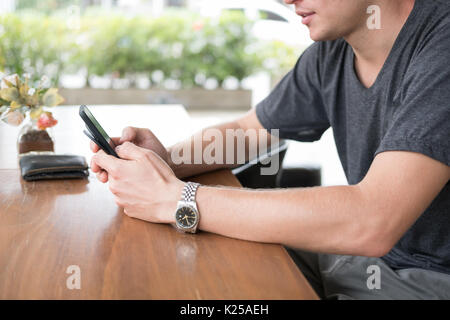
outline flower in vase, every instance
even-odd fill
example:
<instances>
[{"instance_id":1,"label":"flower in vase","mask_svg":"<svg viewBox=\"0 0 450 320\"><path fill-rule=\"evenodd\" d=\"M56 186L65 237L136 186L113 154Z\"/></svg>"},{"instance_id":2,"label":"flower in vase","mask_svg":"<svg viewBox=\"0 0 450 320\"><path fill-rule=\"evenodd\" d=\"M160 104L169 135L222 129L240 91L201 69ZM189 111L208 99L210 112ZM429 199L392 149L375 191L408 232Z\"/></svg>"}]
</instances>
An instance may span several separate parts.
<instances>
[{"instance_id":1,"label":"flower in vase","mask_svg":"<svg viewBox=\"0 0 450 320\"><path fill-rule=\"evenodd\" d=\"M23 114L21 112L16 110L17 111L12 111L8 112L4 120L7 123L14 126L18 126L22 123L25 118Z\"/></svg>"},{"instance_id":2,"label":"flower in vase","mask_svg":"<svg viewBox=\"0 0 450 320\"><path fill-rule=\"evenodd\" d=\"M22 79L16 74L1 78L0 101L0 119L9 124L13 125L17 125L21 123L25 114L29 112L31 119L39 122L41 130L53 126L57 123L50 112L44 111L44 107L53 107L60 104L65 100L58 93L58 89L44 87L42 84L48 80L44 75L36 88L29 85L30 75L24 75Z\"/></svg>"},{"instance_id":3,"label":"flower in vase","mask_svg":"<svg viewBox=\"0 0 450 320\"><path fill-rule=\"evenodd\" d=\"M42 130L46 129L47 128L52 127L57 124L58 121L54 118L53 117L52 113L48 112L45 112L41 114L37 122L37 127Z\"/></svg>"},{"instance_id":4,"label":"flower in vase","mask_svg":"<svg viewBox=\"0 0 450 320\"><path fill-rule=\"evenodd\" d=\"M13 74L13 75L6 76L1 80L0 84L0 88L3 89L9 88L13 86L16 86L16 77L18 76L17 74Z\"/></svg>"}]
</instances>

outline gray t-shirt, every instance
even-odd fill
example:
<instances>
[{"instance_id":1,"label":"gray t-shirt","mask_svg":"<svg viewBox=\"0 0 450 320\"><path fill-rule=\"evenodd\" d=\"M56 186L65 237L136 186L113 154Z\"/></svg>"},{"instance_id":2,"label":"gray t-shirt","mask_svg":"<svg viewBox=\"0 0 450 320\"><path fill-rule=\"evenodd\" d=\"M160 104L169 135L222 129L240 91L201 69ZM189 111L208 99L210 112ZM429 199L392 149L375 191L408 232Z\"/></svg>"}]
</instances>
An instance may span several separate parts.
<instances>
[{"instance_id":1,"label":"gray t-shirt","mask_svg":"<svg viewBox=\"0 0 450 320\"><path fill-rule=\"evenodd\" d=\"M281 138L303 141L317 141L330 125L333 129L339 155L349 184L357 184L364 178L375 156L384 151L400 150L421 153L450 166L450 4L445 0L416 0L414 8L399 35L384 65L373 86L367 89L360 82L354 70L354 51L343 39L315 43L302 54L294 69L287 74L270 95L257 106L257 116L266 129L279 129ZM383 259L393 268L405 268L416 267L450 273L450 187L448 182L443 190L415 223ZM417 172L417 175L426 175L426 172Z\"/></svg>"}]
</instances>

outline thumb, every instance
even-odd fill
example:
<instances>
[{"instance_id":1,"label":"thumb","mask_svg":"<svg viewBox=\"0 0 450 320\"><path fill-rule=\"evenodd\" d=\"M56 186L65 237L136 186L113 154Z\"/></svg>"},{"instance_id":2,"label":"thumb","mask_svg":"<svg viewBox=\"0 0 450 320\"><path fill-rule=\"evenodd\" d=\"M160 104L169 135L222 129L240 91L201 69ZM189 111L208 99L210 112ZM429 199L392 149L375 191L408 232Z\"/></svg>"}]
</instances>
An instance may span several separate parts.
<instances>
[{"instance_id":1,"label":"thumb","mask_svg":"<svg viewBox=\"0 0 450 320\"><path fill-rule=\"evenodd\" d=\"M119 144L121 144L127 141L132 141L136 138L137 132L137 128L131 127L127 127L123 129L121 138L120 139Z\"/></svg>"},{"instance_id":2,"label":"thumb","mask_svg":"<svg viewBox=\"0 0 450 320\"><path fill-rule=\"evenodd\" d=\"M118 154L121 159L130 160L138 160L144 157L145 157L145 153L146 149L141 148L132 143L127 141L120 145L115 148L116 153Z\"/></svg>"}]
</instances>

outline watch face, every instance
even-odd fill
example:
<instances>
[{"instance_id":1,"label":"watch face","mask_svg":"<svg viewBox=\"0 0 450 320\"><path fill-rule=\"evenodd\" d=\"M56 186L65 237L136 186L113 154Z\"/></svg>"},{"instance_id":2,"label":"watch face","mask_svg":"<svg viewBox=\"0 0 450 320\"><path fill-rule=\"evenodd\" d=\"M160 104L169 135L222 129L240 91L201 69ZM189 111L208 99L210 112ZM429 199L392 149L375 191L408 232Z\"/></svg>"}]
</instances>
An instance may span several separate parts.
<instances>
[{"instance_id":1,"label":"watch face","mask_svg":"<svg viewBox=\"0 0 450 320\"><path fill-rule=\"evenodd\" d=\"M194 227L197 221L197 213L191 208L187 206L182 206L184 207L179 208L176 213L176 221L179 226L183 228L189 228Z\"/></svg>"}]
</instances>

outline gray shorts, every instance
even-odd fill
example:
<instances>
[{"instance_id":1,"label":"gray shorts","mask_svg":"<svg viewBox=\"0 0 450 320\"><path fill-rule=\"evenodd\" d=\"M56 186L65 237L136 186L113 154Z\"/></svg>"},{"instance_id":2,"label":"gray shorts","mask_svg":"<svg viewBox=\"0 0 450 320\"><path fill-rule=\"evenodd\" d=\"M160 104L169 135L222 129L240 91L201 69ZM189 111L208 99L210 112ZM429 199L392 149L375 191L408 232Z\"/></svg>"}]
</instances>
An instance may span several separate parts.
<instances>
[{"instance_id":1,"label":"gray shorts","mask_svg":"<svg viewBox=\"0 0 450 320\"><path fill-rule=\"evenodd\" d=\"M416 268L410 268L398 270L393 270L381 258L341 255L319 254L286 248L289 253L321 299L408 299L450 299L450 275L438 272Z\"/></svg>"}]
</instances>

